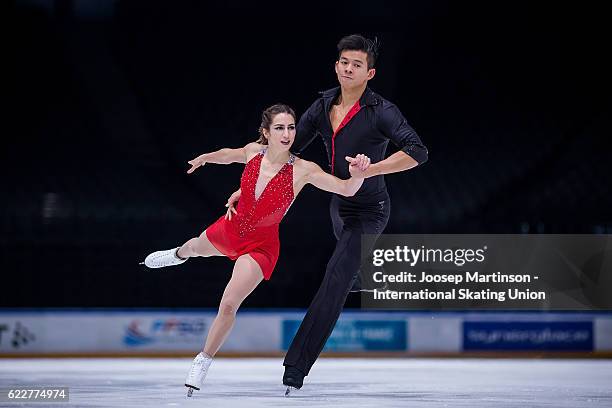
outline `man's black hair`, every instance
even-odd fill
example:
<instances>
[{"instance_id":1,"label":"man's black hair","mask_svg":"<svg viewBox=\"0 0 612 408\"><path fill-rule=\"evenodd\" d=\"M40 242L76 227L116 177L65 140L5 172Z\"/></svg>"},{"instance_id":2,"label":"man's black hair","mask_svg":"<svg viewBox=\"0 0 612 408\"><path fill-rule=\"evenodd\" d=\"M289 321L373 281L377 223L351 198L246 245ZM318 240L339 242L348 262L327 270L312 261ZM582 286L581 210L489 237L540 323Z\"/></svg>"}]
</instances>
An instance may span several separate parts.
<instances>
[{"instance_id":1,"label":"man's black hair","mask_svg":"<svg viewBox=\"0 0 612 408\"><path fill-rule=\"evenodd\" d=\"M372 40L365 37L359 34L352 34L342 38L337 45L339 55L339 59L341 53L346 50L357 51L364 51L367 55L367 61L368 69L374 68L376 60L378 56L380 43L376 37Z\"/></svg>"}]
</instances>

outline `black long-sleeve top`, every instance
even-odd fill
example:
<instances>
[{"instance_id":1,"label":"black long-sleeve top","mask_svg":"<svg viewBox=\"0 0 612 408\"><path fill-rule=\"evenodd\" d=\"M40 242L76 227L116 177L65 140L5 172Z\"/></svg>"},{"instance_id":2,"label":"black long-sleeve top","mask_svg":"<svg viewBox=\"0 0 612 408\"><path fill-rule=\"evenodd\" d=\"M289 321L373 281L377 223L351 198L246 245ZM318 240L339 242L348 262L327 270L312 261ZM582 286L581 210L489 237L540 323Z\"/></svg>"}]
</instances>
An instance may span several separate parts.
<instances>
[{"instance_id":1,"label":"black long-sleeve top","mask_svg":"<svg viewBox=\"0 0 612 408\"><path fill-rule=\"evenodd\" d=\"M343 128L338 131L332 144L333 131L330 119L330 111L333 103L340 95L340 88L337 87L320 93L321 95L300 118L297 127L296 139L291 150L299 156L317 136L321 136L325 145L329 162L329 170L342 179L348 179L350 175L345 155L353 157L358 154L364 154L370 157L372 164L384 160L389 140L393 141L399 148L422 165L428 159L428 151L413 128L409 125L403 115L395 105L374 92L369 87L365 90L359 102L361 108L357 113ZM347 200L354 202L369 203L383 200L388 196L383 175L378 175L366 179L357 193Z\"/></svg>"}]
</instances>

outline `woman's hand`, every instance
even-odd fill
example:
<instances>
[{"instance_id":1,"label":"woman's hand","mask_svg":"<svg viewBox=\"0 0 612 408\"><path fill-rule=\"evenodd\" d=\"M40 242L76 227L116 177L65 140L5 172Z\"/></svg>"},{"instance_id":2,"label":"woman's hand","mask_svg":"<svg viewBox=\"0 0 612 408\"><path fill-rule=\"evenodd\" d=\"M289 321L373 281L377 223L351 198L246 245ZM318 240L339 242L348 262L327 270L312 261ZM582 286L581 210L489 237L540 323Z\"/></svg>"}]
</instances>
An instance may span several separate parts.
<instances>
[{"instance_id":1,"label":"woman's hand","mask_svg":"<svg viewBox=\"0 0 612 408\"><path fill-rule=\"evenodd\" d=\"M235 204L239 201L241 194L241 190L239 189L233 193L229 198L225 206L227 207L227 211L225 217L226 219L231 220L232 216L232 213L236 215L237 212L235 208Z\"/></svg>"},{"instance_id":2,"label":"woman's hand","mask_svg":"<svg viewBox=\"0 0 612 408\"><path fill-rule=\"evenodd\" d=\"M371 163L370 159L367 155L359 154L354 158L346 156L346 160L350 163L349 166L349 172L351 177L360 178L366 178L366 171L369 167Z\"/></svg>"},{"instance_id":3,"label":"woman's hand","mask_svg":"<svg viewBox=\"0 0 612 408\"><path fill-rule=\"evenodd\" d=\"M206 164L205 155L201 155L187 162L192 166L191 168L187 170L187 174L191 174L192 173L198 168L205 165Z\"/></svg>"}]
</instances>

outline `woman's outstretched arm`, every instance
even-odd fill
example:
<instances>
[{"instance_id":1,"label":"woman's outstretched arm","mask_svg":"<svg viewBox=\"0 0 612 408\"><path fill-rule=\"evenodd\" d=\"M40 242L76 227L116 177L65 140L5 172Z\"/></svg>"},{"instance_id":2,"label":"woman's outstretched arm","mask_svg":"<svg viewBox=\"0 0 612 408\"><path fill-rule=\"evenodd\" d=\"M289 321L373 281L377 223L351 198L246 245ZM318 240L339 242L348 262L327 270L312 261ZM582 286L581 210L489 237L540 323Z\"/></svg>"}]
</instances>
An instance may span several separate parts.
<instances>
[{"instance_id":1,"label":"woman's outstretched arm","mask_svg":"<svg viewBox=\"0 0 612 408\"><path fill-rule=\"evenodd\" d=\"M323 171L317 164L305 161L304 164L306 172L304 179L305 184L309 183L320 189L346 196L353 196L360 188L366 175L366 171L370 165L370 158L364 155L360 154L353 158L346 156L346 159L349 163L349 170L351 178L343 180Z\"/></svg>"},{"instance_id":2,"label":"woman's outstretched arm","mask_svg":"<svg viewBox=\"0 0 612 408\"><path fill-rule=\"evenodd\" d=\"M258 151L262 147L258 143L252 142L241 148L233 149L229 148L225 148L212 152L203 154L187 162L192 166L187 172L189 174L193 173L197 168L203 166L207 163L221 164L242 163L246 163L248 158L254 151Z\"/></svg>"}]
</instances>

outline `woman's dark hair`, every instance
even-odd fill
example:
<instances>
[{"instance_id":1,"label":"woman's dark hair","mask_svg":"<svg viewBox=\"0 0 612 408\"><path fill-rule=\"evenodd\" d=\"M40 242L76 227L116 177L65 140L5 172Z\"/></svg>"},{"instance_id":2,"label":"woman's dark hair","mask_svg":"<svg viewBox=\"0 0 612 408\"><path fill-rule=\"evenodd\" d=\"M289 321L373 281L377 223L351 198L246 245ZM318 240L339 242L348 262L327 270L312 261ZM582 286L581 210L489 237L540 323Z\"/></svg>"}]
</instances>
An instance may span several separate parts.
<instances>
[{"instance_id":1,"label":"woman's dark hair","mask_svg":"<svg viewBox=\"0 0 612 408\"><path fill-rule=\"evenodd\" d=\"M337 45L338 53L338 58L340 58L341 53L346 50L355 51L361 51L367 54L367 61L368 69L374 68L377 57L378 57L380 44L377 37L371 40L359 34L352 34L354 35L349 35L342 38Z\"/></svg>"},{"instance_id":2,"label":"woman's dark hair","mask_svg":"<svg viewBox=\"0 0 612 408\"><path fill-rule=\"evenodd\" d=\"M291 115L295 122L296 118L296 115L293 109L289 106L285 104L279 103L269 107L263 111L261 119L261 123L258 131L259 135L259 140L258 138L257 143L267 145L268 141L263 132L264 129L270 130L271 125L275 116L280 113L285 113Z\"/></svg>"}]
</instances>

